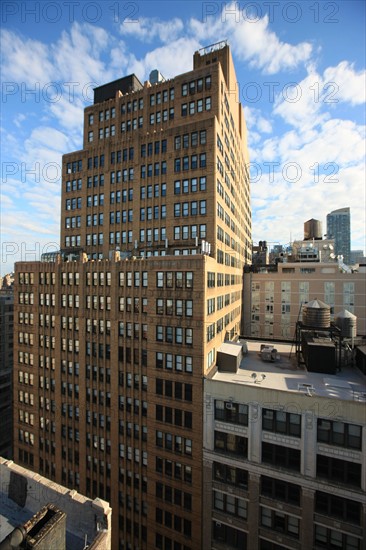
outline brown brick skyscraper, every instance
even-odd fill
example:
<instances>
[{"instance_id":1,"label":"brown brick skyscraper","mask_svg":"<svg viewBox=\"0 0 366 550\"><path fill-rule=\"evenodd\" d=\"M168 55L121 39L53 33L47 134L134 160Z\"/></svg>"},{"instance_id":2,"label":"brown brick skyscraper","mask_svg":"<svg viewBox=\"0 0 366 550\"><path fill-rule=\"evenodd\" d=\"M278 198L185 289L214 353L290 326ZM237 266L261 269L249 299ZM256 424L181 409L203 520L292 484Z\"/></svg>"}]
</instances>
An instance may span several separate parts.
<instances>
[{"instance_id":1,"label":"brown brick skyscraper","mask_svg":"<svg viewBox=\"0 0 366 550\"><path fill-rule=\"evenodd\" d=\"M251 219L246 130L230 48L222 42L194 54L194 70L166 81L154 70L143 86L134 74L95 89L95 103L85 109L83 149L63 156L61 235L61 252L39 261L16 264L15 307L15 460L88 496L109 499L113 510L113 548L155 548L181 550L201 548L203 380L215 366L215 351L225 338L234 340L240 330L243 264L251 257Z\"/></svg>"}]
</instances>

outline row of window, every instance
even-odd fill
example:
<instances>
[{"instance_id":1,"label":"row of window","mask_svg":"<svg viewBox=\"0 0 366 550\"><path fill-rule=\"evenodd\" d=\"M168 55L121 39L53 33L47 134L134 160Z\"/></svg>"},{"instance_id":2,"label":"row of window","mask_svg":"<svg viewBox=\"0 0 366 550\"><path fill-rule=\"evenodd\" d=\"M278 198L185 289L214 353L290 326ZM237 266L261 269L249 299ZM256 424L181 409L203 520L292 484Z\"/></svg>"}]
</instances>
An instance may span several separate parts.
<instances>
[{"instance_id":1,"label":"row of window","mask_svg":"<svg viewBox=\"0 0 366 550\"><path fill-rule=\"evenodd\" d=\"M186 103L181 103L181 116L185 118L188 114L191 116L197 113L201 113L205 111L210 111L212 107L212 102L211 95L207 97Z\"/></svg>"},{"instance_id":2,"label":"row of window","mask_svg":"<svg viewBox=\"0 0 366 550\"><path fill-rule=\"evenodd\" d=\"M106 155L102 154L99 156L89 157L87 160L87 169L90 170L94 168L103 167L104 167L105 161L105 156Z\"/></svg>"},{"instance_id":3,"label":"row of window","mask_svg":"<svg viewBox=\"0 0 366 550\"><path fill-rule=\"evenodd\" d=\"M359 487L361 486L361 464L351 462L331 457L321 455L317 455L316 470L317 477L324 478ZM290 448L265 442L262 442L262 462L269 464L274 467L285 468L299 472L301 463L301 454L300 450ZM243 458L247 458L247 451L248 443L246 438L234 434L221 432L215 430L214 439L215 450L219 452L227 453L241 456Z\"/></svg>"},{"instance_id":4,"label":"row of window","mask_svg":"<svg viewBox=\"0 0 366 550\"><path fill-rule=\"evenodd\" d=\"M156 465L155 469L157 473L160 473L171 478L178 480L183 481L190 484L192 483L192 466L166 458L164 458L157 456L156 459Z\"/></svg>"},{"instance_id":5,"label":"row of window","mask_svg":"<svg viewBox=\"0 0 366 550\"><path fill-rule=\"evenodd\" d=\"M81 171L82 171L82 160L79 160L75 161L67 163L66 168L66 173L68 174L75 173Z\"/></svg>"},{"instance_id":6,"label":"row of window","mask_svg":"<svg viewBox=\"0 0 366 550\"><path fill-rule=\"evenodd\" d=\"M160 298L156 300L156 313L159 315L169 315L193 317L193 300L184 300L178 299L174 300L170 298L164 299Z\"/></svg>"},{"instance_id":7,"label":"row of window","mask_svg":"<svg viewBox=\"0 0 366 550\"><path fill-rule=\"evenodd\" d=\"M174 180L174 194L183 194L194 193L200 191L206 191L207 180L206 176L202 176L198 178L194 178L179 180Z\"/></svg>"},{"instance_id":8,"label":"row of window","mask_svg":"<svg viewBox=\"0 0 366 550\"><path fill-rule=\"evenodd\" d=\"M66 181L66 192L68 192L80 190L82 189L82 179L80 178L69 181L71 180Z\"/></svg>"},{"instance_id":9,"label":"row of window","mask_svg":"<svg viewBox=\"0 0 366 550\"><path fill-rule=\"evenodd\" d=\"M18 335L18 342L21 344L27 345L31 345L31 347L34 343L34 337L33 333L21 332L19 332Z\"/></svg>"},{"instance_id":10,"label":"row of window","mask_svg":"<svg viewBox=\"0 0 366 550\"><path fill-rule=\"evenodd\" d=\"M362 426L323 419L318 419L317 424L317 441L339 446L361 450L362 446ZM262 408L262 430L269 431L295 437L301 437L301 415L282 411ZM215 419L237 424L248 425L248 405L241 404L229 401L215 400Z\"/></svg>"},{"instance_id":11,"label":"row of window","mask_svg":"<svg viewBox=\"0 0 366 550\"><path fill-rule=\"evenodd\" d=\"M195 80L193 80L188 83L183 83L181 87L181 93L182 97L189 95L192 95L197 92L198 93L203 91L203 89L207 90L211 89L212 81L211 75L207 75L205 78L201 77Z\"/></svg>"},{"instance_id":12,"label":"row of window","mask_svg":"<svg viewBox=\"0 0 366 550\"><path fill-rule=\"evenodd\" d=\"M156 328L156 341L161 342L181 344L192 345L193 343L193 329L191 328L177 327L157 325Z\"/></svg>"},{"instance_id":13,"label":"row of window","mask_svg":"<svg viewBox=\"0 0 366 550\"><path fill-rule=\"evenodd\" d=\"M129 296L125 297L119 297L119 311L122 311L138 313L141 311L143 313L147 313L147 308L148 302L147 298L143 298L135 297L133 298Z\"/></svg>"},{"instance_id":14,"label":"row of window","mask_svg":"<svg viewBox=\"0 0 366 550\"><path fill-rule=\"evenodd\" d=\"M65 204L65 208L66 210L70 210L81 209L82 207L82 198L80 197L75 197L71 199L66 199Z\"/></svg>"},{"instance_id":15,"label":"row of window","mask_svg":"<svg viewBox=\"0 0 366 550\"><path fill-rule=\"evenodd\" d=\"M34 424L34 414L24 410L20 409L18 413L18 418L19 422L23 424L27 424L33 426Z\"/></svg>"},{"instance_id":16,"label":"row of window","mask_svg":"<svg viewBox=\"0 0 366 550\"><path fill-rule=\"evenodd\" d=\"M203 216L207 214L206 205L206 200L202 200L198 201L194 201L179 203L174 203L174 217L181 217L194 216L198 215Z\"/></svg>"},{"instance_id":17,"label":"row of window","mask_svg":"<svg viewBox=\"0 0 366 550\"><path fill-rule=\"evenodd\" d=\"M110 164L112 165L116 163L118 164L122 162L125 162L134 160L134 147L128 147L130 148L125 148L121 150L113 151L110 154Z\"/></svg>"},{"instance_id":18,"label":"row of window","mask_svg":"<svg viewBox=\"0 0 366 550\"><path fill-rule=\"evenodd\" d=\"M199 154L187 155L183 157L176 158L174 161L174 172L176 173L187 170L191 170L201 168L206 168L207 164L207 160L206 153L201 153Z\"/></svg>"},{"instance_id":19,"label":"row of window","mask_svg":"<svg viewBox=\"0 0 366 550\"><path fill-rule=\"evenodd\" d=\"M65 228L67 229L80 228L81 226L81 216L74 216L70 217L66 217L65 220Z\"/></svg>"},{"instance_id":20,"label":"row of window","mask_svg":"<svg viewBox=\"0 0 366 550\"><path fill-rule=\"evenodd\" d=\"M33 386L34 384L34 375L33 373L29 373L26 371L18 371L18 381L21 385L22 384Z\"/></svg>"},{"instance_id":21,"label":"row of window","mask_svg":"<svg viewBox=\"0 0 366 550\"><path fill-rule=\"evenodd\" d=\"M192 384L185 383L158 378L156 378L156 386L155 390L157 395L163 395L166 397L177 399L184 400L188 402L192 402L192 396L193 388Z\"/></svg>"},{"instance_id":22,"label":"row of window","mask_svg":"<svg viewBox=\"0 0 366 550\"><path fill-rule=\"evenodd\" d=\"M143 159L147 156L158 155L161 153L166 153L167 151L167 139L164 139L160 141L150 142L146 144L141 144L140 149L140 155Z\"/></svg>"},{"instance_id":23,"label":"row of window","mask_svg":"<svg viewBox=\"0 0 366 550\"><path fill-rule=\"evenodd\" d=\"M119 336L129 338L133 338L138 340L141 338L146 341L148 337L148 324L133 323L129 322L125 323L121 320L119 323Z\"/></svg>"},{"instance_id":24,"label":"row of window","mask_svg":"<svg viewBox=\"0 0 366 550\"><path fill-rule=\"evenodd\" d=\"M140 166L140 178L143 179L149 178L154 176L155 177L162 175L165 175L167 172L167 162L164 160L160 162L150 163L146 165L144 164Z\"/></svg>"},{"instance_id":25,"label":"row of window","mask_svg":"<svg viewBox=\"0 0 366 550\"><path fill-rule=\"evenodd\" d=\"M20 364L24 364L28 365L33 366L34 362L34 357L33 353L32 353L20 351L18 353L18 361Z\"/></svg>"},{"instance_id":26,"label":"row of window","mask_svg":"<svg viewBox=\"0 0 366 550\"><path fill-rule=\"evenodd\" d=\"M196 131L182 135L178 135L174 137L174 150L178 150L182 148L185 149L190 147L195 147L199 145L205 145L207 142L207 134L205 129L200 131Z\"/></svg>"},{"instance_id":27,"label":"row of window","mask_svg":"<svg viewBox=\"0 0 366 550\"><path fill-rule=\"evenodd\" d=\"M207 228L206 224L200 224L198 225L194 224L192 225L174 226L173 230L174 232L174 240L184 240L200 238L201 239L205 239L207 235Z\"/></svg>"},{"instance_id":28,"label":"row of window","mask_svg":"<svg viewBox=\"0 0 366 550\"><path fill-rule=\"evenodd\" d=\"M176 372L180 372L193 373L193 357L188 355L175 354L159 352L156 352L156 368L171 370L175 370Z\"/></svg>"},{"instance_id":29,"label":"row of window","mask_svg":"<svg viewBox=\"0 0 366 550\"><path fill-rule=\"evenodd\" d=\"M133 190L134 189L130 188L129 189L119 190L115 192L115 191L110 192L110 204L115 204L124 203L128 201L132 201L133 199Z\"/></svg>"},{"instance_id":30,"label":"row of window","mask_svg":"<svg viewBox=\"0 0 366 550\"><path fill-rule=\"evenodd\" d=\"M165 219L166 217L166 205L162 205L160 206L148 207L144 207L140 208L140 221L143 221L155 219Z\"/></svg>"},{"instance_id":31,"label":"row of window","mask_svg":"<svg viewBox=\"0 0 366 550\"><path fill-rule=\"evenodd\" d=\"M147 198L151 198L153 197L158 198L159 196L164 197L166 196L167 190L166 183L161 183L160 185L158 184L143 186L140 187L140 198L141 200L145 200Z\"/></svg>"},{"instance_id":32,"label":"row of window","mask_svg":"<svg viewBox=\"0 0 366 550\"><path fill-rule=\"evenodd\" d=\"M184 411L181 409L175 409L171 407L165 407L161 405L156 405L156 413L155 417L157 421L163 422L167 424L175 424L173 425L191 429L192 427L192 412L188 411Z\"/></svg>"},{"instance_id":33,"label":"row of window","mask_svg":"<svg viewBox=\"0 0 366 550\"><path fill-rule=\"evenodd\" d=\"M166 450L173 451L176 453L182 454L183 453L187 455L192 456L192 440L188 438L182 437L178 435L173 434L169 432L165 432L158 430L156 432L156 438L155 442L157 447L163 448Z\"/></svg>"}]
</instances>

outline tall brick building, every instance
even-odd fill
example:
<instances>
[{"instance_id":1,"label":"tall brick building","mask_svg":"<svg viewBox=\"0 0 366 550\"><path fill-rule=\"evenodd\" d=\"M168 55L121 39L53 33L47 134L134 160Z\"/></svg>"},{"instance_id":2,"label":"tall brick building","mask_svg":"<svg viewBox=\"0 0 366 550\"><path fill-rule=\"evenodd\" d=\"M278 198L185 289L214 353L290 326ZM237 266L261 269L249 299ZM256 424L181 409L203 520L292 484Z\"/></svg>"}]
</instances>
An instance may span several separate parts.
<instances>
[{"instance_id":1,"label":"tall brick building","mask_svg":"<svg viewBox=\"0 0 366 550\"><path fill-rule=\"evenodd\" d=\"M113 548L151 548L193 550L202 547L203 380L215 366L215 351L225 339L236 340L240 330L243 266L251 255L251 219L246 130L232 57L225 42L194 53L193 70L166 81L156 70L143 85L134 74L95 89L95 103L85 109L83 149L63 156L61 235L61 252L38 261L16 264L15 303L15 460L90 497L98 496L111 502Z\"/></svg>"}]
</instances>

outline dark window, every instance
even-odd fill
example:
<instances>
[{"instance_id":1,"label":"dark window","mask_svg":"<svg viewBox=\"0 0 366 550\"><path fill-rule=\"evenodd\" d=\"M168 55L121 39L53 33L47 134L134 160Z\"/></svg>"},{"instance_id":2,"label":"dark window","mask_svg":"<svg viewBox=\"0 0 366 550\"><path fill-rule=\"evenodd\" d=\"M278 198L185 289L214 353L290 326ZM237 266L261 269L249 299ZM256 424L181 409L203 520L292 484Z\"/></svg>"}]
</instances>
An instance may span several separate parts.
<instances>
[{"instance_id":1,"label":"dark window","mask_svg":"<svg viewBox=\"0 0 366 550\"><path fill-rule=\"evenodd\" d=\"M214 462L213 467L213 479L220 482L226 483L237 486L243 488L248 488L248 471L244 470L227 465L216 462Z\"/></svg>"},{"instance_id":2,"label":"dark window","mask_svg":"<svg viewBox=\"0 0 366 550\"><path fill-rule=\"evenodd\" d=\"M242 550L246 550L247 546L247 536L245 532L239 530L225 524L213 521L213 539L218 542L224 544L228 548L237 548Z\"/></svg>"},{"instance_id":3,"label":"dark window","mask_svg":"<svg viewBox=\"0 0 366 550\"><path fill-rule=\"evenodd\" d=\"M341 422L322 419L318 419L317 428L317 438L318 442L323 442L328 444L361 450L362 446L362 427L358 425L348 424Z\"/></svg>"},{"instance_id":4,"label":"dark window","mask_svg":"<svg viewBox=\"0 0 366 550\"><path fill-rule=\"evenodd\" d=\"M361 540L351 535L346 534L335 530L329 529L323 526L315 525L314 536L314 541L317 548L322 547L328 549L342 549L349 550L347 549L357 550L361 550Z\"/></svg>"},{"instance_id":5,"label":"dark window","mask_svg":"<svg viewBox=\"0 0 366 550\"><path fill-rule=\"evenodd\" d=\"M263 507L261 509L261 525L274 531L286 534L295 538L299 538L299 534L300 522L299 518L285 514L279 511Z\"/></svg>"},{"instance_id":6,"label":"dark window","mask_svg":"<svg viewBox=\"0 0 366 550\"><path fill-rule=\"evenodd\" d=\"M316 473L318 477L325 478L339 482L361 487L361 464L359 464L321 455L317 455L317 469Z\"/></svg>"},{"instance_id":7,"label":"dark window","mask_svg":"<svg viewBox=\"0 0 366 550\"><path fill-rule=\"evenodd\" d=\"M232 423L248 426L248 405L243 404L235 403L228 401L215 400L215 420L221 420Z\"/></svg>"},{"instance_id":8,"label":"dark window","mask_svg":"<svg viewBox=\"0 0 366 550\"><path fill-rule=\"evenodd\" d=\"M301 487L297 485L273 478L262 476L261 479L261 494L264 496L299 506L300 505Z\"/></svg>"},{"instance_id":9,"label":"dark window","mask_svg":"<svg viewBox=\"0 0 366 550\"><path fill-rule=\"evenodd\" d=\"M301 454L299 450L281 446L263 442L262 445L262 462L270 464L274 466L286 468L298 471L300 471Z\"/></svg>"},{"instance_id":10,"label":"dark window","mask_svg":"<svg viewBox=\"0 0 366 550\"><path fill-rule=\"evenodd\" d=\"M299 414L287 413L283 411L267 409L263 409L262 414L262 429L265 430L283 434L287 435L291 435L297 437L301 437L301 417Z\"/></svg>"},{"instance_id":11,"label":"dark window","mask_svg":"<svg viewBox=\"0 0 366 550\"><path fill-rule=\"evenodd\" d=\"M315 511L321 514L336 518L348 522L354 523L360 526L361 516L361 503L319 491L317 490L315 498Z\"/></svg>"},{"instance_id":12,"label":"dark window","mask_svg":"<svg viewBox=\"0 0 366 550\"><path fill-rule=\"evenodd\" d=\"M246 438L229 433L221 432L215 430L214 441L215 450L225 453L234 454L245 458L247 457L248 443L247 437Z\"/></svg>"}]
</instances>

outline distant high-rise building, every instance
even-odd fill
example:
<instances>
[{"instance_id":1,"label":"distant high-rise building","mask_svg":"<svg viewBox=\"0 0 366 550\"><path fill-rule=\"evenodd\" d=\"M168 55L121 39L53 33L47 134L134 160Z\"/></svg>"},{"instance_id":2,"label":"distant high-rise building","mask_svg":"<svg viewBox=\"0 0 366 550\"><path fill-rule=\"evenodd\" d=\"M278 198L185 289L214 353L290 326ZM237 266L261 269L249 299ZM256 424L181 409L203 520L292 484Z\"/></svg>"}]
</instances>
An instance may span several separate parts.
<instances>
[{"instance_id":1,"label":"distant high-rise building","mask_svg":"<svg viewBox=\"0 0 366 550\"><path fill-rule=\"evenodd\" d=\"M251 259L251 215L246 128L233 61L226 42L195 52L193 70L166 81L155 72L153 80L141 84L134 74L95 89L94 104L85 109L83 149L63 156L61 233L62 253L47 255L50 261L16 263L15 426L15 459L33 470L93 498L98 496L109 501L113 509L112 548L195 550L202 548L203 379L215 370L216 351L225 339L239 338L244 264Z\"/></svg>"},{"instance_id":2,"label":"distant high-rise building","mask_svg":"<svg viewBox=\"0 0 366 550\"><path fill-rule=\"evenodd\" d=\"M338 255L343 255L343 259L345 263L349 263L350 261L351 240L350 235L350 228L351 224L350 219L350 208L348 207L335 210L327 214L327 239L334 239L335 243L335 253Z\"/></svg>"}]
</instances>

